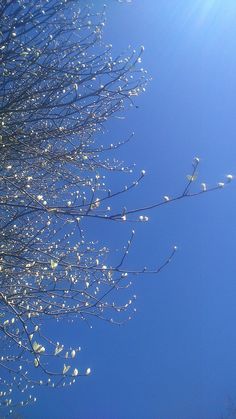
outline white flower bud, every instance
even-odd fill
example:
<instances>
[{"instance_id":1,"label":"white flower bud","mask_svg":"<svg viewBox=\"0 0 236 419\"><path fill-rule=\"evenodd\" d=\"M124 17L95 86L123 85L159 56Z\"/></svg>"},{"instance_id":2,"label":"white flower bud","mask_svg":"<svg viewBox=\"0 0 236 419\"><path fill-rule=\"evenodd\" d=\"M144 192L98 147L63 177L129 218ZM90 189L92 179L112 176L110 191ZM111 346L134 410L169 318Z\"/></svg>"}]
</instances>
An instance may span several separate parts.
<instances>
[{"instance_id":1,"label":"white flower bud","mask_svg":"<svg viewBox=\"0 0 236 419\"><path fill-rule=\"evenodd\" d=\"M226 176L228 182L231 182L233 179L233 175L229 174Z\"/></svg>"},{"instance_id":2,"label":"white flower bud","mask_svg":"<svg viewBox=\"0 0 236 419\"><path fill-rule=\"evenodd\" d=\"M202 191L206 191L207 189L206 183L201 183L201 185Z\"/></svg>"},{"instance_id":3,"label":"white flower bud","mask_svg":"<svg viewBox=\"0 0 236 419\"><path fill-rule=\"evenodd\" d=\"M39 366L39 362L37 358L35 358L34 361L34 366L37 368Z\"/></svg>"},{"instance_id":4,"label":"white flower bud","mask_svg":"<svg viewBox=\"0 0 236 419\"><path fill-rule=\"evenodd\" d=\"M89 369L88 367L85 373L86 375L90 375L91 371L90 367Z\"/></svg>"},{"instance_id":5,"label":"white flower bud","mask_svg":"<svg viewBox=\"0 0 236 419\"><path fill-rule=\"evenodd\" d=\"M79 373L78 369L76 367L73 371L72 376L77 376Z\"/></svg>"}]
</instances>

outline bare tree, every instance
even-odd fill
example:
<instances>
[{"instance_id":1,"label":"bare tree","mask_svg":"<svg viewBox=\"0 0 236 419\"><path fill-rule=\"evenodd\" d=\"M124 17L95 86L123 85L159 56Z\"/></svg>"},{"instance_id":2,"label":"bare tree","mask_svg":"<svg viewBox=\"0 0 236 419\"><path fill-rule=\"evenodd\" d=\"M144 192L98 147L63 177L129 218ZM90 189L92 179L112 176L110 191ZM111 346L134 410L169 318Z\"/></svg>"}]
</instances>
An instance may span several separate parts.
<instances>
[{"instance_id":1,"label":"bare tree","mask_svg":"<svg viewBox=\"0 0 236 419\"><path fill-rule=\"evenodd\" d=\"M109 250L105 244L97 242L97 237L90 239L86 232L90 220L107 223L148 222L146 211L174 201L206 192L206 185L202 183L201 188L191 193L191 189L200 159L195 158L192 169L182 193L172 198L166 196L158 202L135 209L120 208L113 199L119 196L123 197L142 180L145 174L144 169L135 180L116 191L110 190L106 175L114 172L129 173L130 169L115 159L114 151L130 139L111 144L103 137L104 125L108 119L120 116L126 105L133 105L133 98L145 90L147 76L141 65L142 46L138 52L129 49L126 53L116 56L112 56L112 46L102 43L102 32L105 18L103 13L95 13L87 7L80 11L76 0L51 0L34 2L30 0L10 0L0 2L0 59L1 63L0 112L1 133L0 138L0 326L1 351L0 360L2 388L0 392L1 405L11 413L16 404L26 405L35 399L32 389L37 385L56 387L74 383L77 378L90 373L90 368L80 368L76 363L76 355L80 348L64 347L62 335L59 342L47 330L47 322L75 318L87 321L93 317L120 324L130 318L130 312L135 296L127 290L125 302L116 301L113 290L126 289L131 285L130 276L143 273L157 273L168 264L175 252L175 246L162 265L153 269L127 269L126 259L134 237L134 230L130 233L130 237L116 264L109 263ZM12 395L16 390L29 396L14 399ZM225 184L219 183L213 190L220 188ZM232 176L228 175L227 181L231 181Z\"/></svg>"}]
</instances>

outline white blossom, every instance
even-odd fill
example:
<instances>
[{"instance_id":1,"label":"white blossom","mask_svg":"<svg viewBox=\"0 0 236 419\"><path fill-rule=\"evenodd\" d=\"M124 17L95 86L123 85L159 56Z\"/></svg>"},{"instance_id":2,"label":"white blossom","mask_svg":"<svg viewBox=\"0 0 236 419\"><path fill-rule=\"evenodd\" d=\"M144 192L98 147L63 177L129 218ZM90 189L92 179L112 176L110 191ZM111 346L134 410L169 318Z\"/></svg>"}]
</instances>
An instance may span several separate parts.
<instances>
[{"instance_id":1,"label":"white blossom","mask_svg":"<svg viewBox=\"0 0 236 419\"><path fill-rule=\"evenodd\" d=\"M63 351L64 347L64 345L60 345L58 344L55 349L54 354L55 355L56 355Z\"/></svg>"},{"instance_id":2,"label":"white blossom","mask_svg":"<svg viewBox=\"0 0 236 419\"><path fill-rule=\"evenodd\" d=\"M37 353L44 353L45 351L45 347L35 341L33 344L33 350Z\"/></svg>"},{"instance_id":3,"label":"white blossom","mask_svg":"<svg viewBox=\"0 0 236 419\"><path fill-rule=\"evenodd\" d=\"M58 262L51 260L50 264L52 269L54 269L58 266Z\"/></svg>"},{"instance_id":4,"label":"white blossom","mask_svg":"<svg viewBox=\"0 0 236 419\"><path fill-rule=\"evenodd\" d=\"M69 370L71 367L72 366L64 364L63 369L63 374L66 374Z\"/></svg>"}]
</instances>

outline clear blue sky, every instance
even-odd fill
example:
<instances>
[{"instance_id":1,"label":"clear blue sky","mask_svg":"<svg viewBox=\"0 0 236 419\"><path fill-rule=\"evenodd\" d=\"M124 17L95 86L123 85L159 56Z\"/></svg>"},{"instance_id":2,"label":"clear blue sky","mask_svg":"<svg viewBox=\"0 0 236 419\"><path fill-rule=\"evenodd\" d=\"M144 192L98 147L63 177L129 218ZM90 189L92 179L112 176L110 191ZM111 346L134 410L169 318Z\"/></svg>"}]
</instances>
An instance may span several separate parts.
<instances>
[{"instance_id":1,"label":"clear blue sky","mask_svg":"<svg viewBox=\"0 0 236 419\"><path fill-rule=\"evenodd\" d=\"M136 242L130 255L129 266L142 264L153 267L163 260L173 245L178 245L179 250L170 266L158 276L141 277L133 284L137 298L137 313L133 320L121 328L97 322L91 330L83 325L78 325L78 335L72 339L84 348L80 360L91 367L93 374L68 390L60 391L43 391L38 404L25 411L25 419L218 419L226 410L228 396L236 400L236 259L235 255L236 231L236 199L235 184L233 183L224 190L174 204L149 213L150 222L136 228ZM122 51L130 44L135 47L145 46L143 65L152 77L145 94L138 99L139 109L128 111L126 121L109 125L112 142L135 131L135 139L121 153L129 163L137 162L137 170L146 169L147 175L142 186L129 196L129 206L152 202L166 195L172 195L182 190L194 156L201 157L198 183L205 182L212 186L223 179L227 173L236 173L236 0L134 0L132 5L118 5L109 0L107 25L105 31L106 41L113 43L115 51ZM110 241L116 249L127 232L120 229L111 234Z\"/></svg>"}]
</instances>

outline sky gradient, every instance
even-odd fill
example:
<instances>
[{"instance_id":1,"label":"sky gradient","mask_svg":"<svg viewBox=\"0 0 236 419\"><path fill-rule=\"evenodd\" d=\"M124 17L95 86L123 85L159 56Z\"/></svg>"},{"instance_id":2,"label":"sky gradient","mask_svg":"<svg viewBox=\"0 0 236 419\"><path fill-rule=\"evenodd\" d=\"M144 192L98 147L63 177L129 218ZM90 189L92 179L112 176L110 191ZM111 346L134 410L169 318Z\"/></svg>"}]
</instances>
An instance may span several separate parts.
<instances>
[{"instance_id":1,"label":"sky gradient","mask_svg":"<svg viewBox=\"0 0 236 419\"><path fill-rule=\"evenodd\" d=\"M151 221L136 226L136 240L130 253L128 267L156 266L164 260L174 245L179 246L173 262L158 276L141 276L133 281L133 289L137 297L137 312L132 321L121 327L95 322L92 329L80 324L73 338L75 344L82 345L81 362L91 367L93 374L70 389L54 391L42 390L38 403L24 411L25 419L154 419L217 419L226 414L228 398L236 401L236 303L236 260L235 256L236 226L235 217L236 199L235 184L231 183L223 190L181 201L147 213ZM174 196L183 190L195 156L199 156L201 162L195 188L199 190L201 181L212 187L230 173L236 176L236 4L234 0L135 0L129 5L111 3L107 9L106 42L112 43L115 51L120 52L130 44L137 49L144 44L143 66L152 78L147 87L146 93L137 99L138 108L127 111L125 121L110 121L108 135L111 142L135 132L134 139L120 151L120 156L128 163L136 163L136 173L145 168L147 174L141 186L129 195L126 206L133 207L158 201L165 195ZM124 244L132 225L112 229L107 240L114 250ZM66 324L63 333L68 333Z\"/></svg>"}]
</instances>

